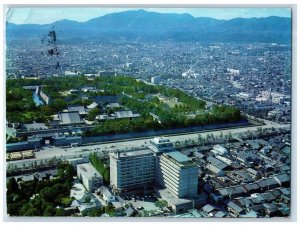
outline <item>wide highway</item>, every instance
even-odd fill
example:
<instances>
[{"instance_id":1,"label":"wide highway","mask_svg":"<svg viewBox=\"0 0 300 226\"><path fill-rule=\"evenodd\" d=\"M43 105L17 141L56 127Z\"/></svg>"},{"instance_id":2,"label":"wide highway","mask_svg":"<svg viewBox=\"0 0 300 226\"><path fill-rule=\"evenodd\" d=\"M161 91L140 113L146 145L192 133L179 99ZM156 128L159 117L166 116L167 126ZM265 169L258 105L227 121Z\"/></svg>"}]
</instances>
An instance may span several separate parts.
<instances>
[{"instance_id":1,"label":"wide highway","mask_svg":"<svg viewBox=\"0 0 300 226\"><path fill-rule=\"evenodd\" d=\"M88 145L89 146L82 146L69 148L51 147L45 147L39 151L35 153L35 159L27 159L7 162L7 167L13 167L22 168L31 164L36 161L38 163L41 161L49 160L55 157L64 160L80 157L87 156L92 152L105 153L117 150L122 150L138 148L145 146L147 146L152 137L146 137L138 138L127 140L114 141ZM163 137L168 137L171 142L183 142L187 140L198 140L198 135L201 135L203 139L208 135L218 136L222 133L224 136L230 133L232 135L243 133L248 131L252 132L256 132L259 127L265 129L276 128L274 129L281 128L286 129L290 128L290 124L279 124L275 122L264 120L265 125L259 126L251 126L247 127L231 128L227 129L225 128L217 130L210 131L206 131L190 133L182 134L166 135Z\"/></svg>"}]
</instances>

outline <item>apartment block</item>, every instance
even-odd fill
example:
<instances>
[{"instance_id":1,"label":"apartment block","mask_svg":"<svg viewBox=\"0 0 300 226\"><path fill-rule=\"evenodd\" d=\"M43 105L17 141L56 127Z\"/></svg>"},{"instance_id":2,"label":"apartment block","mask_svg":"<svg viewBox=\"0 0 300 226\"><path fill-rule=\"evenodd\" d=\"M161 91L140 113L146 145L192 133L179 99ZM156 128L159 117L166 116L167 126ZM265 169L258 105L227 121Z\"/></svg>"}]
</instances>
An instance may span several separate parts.
<instances>
[{"instance_id":1,"label":"apartment block","mask_svg":"<svg viewBox=\"0 0 300 226\"><path fill-rule=\"evenodd\" d=\"M114 190L121 192L144 191L153 187L155 178L155 163L156 161L155 156L151 150L147 149L140 150L127 152L126 151L122 152L110 153L110 183Z\"/></svg>"},{"instance_id":2,"label":"apartment block","mask_svg":"<svg viewBox=\"0 0 300 226\"><path fill-rule=\"evenodd\" d=\"M183 198L192 197L197 195L198 185L198 168L196 164L189 158L180 152L176 151L170 151L157 156L156 173L156 186L159 188L166 189L172 194L178 198Z\"/></svg>"}]
</instances>

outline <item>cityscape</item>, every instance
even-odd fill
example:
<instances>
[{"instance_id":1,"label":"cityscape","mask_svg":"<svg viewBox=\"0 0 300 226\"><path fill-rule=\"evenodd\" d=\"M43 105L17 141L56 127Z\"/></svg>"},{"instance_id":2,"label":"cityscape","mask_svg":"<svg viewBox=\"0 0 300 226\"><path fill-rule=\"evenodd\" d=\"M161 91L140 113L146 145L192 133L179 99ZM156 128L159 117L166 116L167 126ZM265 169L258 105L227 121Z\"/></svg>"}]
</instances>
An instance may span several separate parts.
<instances>
[{"instance_id":1,"label":"cityscape","mask_svg":"<svg viewBox=\"0 0 300 226\"><path fill-rule=\"evenodd\" d=\"M10 218L25 217L96 217L100 219L111 217L202 218L290 218L291 204L291 104L292 75L291 12L289 8L280 8L287 16L273 14L262 17L235 17L231 19L222 19L202 16L188 9L175 9L172 13L154 9L128 9L111 9L110 13L100 14L86 21L72 20L67 16L62 20L41 24L38 18L32 22L16 23L17 18L7 16L6 27L6 213ZM206 10L213 13L218 8Z\"/></svg>"}]
</instances>

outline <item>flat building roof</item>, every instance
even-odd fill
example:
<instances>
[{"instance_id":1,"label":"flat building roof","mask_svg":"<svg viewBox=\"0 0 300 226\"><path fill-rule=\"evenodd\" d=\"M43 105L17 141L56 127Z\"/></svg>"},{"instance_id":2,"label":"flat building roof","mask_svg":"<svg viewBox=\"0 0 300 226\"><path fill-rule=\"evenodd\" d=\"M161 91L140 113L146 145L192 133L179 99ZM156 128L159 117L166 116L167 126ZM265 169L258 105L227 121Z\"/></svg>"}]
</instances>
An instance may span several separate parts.
<instances>
[{"instance_id":1,"label":"flat building roof","mask_svg":"<svg viewBox=\"0 0 300 226\"><path fill-rule=\"evenodd\" d=\"M77 167L83 172L85 176L91 179L95 176L100 177L102 178L101 174L95 169L91 163L86 163L82 164L78 164Z\"/></svg>"},{"instance_id":2,"label":"flat building roof","mask_svg":"<svg viewBox=\"0 0 300 226\"><path fill-rule=\"evenodd\" d=\"M117 152L112 153L115 157L120 158L132 157L136 157L146 155L153 154L153 152L149 149L141 149L143 150L138 150L124 151L118 152L117 154ZM119 152L119 156L118 155L118 154Z\"/></svg>"},{"instance_id":3,"label":"flat building roof","mask_svg":"<svg viewBox=\"0 0 300 226\"><path fill-rule=\"evenodd\" d=\"M177 161L178 162L183 163L189 161L191 161L191 159L185 155L178 151L173 151L171 152L167 152L166 154Z\"/></svg>"}]
</instances>

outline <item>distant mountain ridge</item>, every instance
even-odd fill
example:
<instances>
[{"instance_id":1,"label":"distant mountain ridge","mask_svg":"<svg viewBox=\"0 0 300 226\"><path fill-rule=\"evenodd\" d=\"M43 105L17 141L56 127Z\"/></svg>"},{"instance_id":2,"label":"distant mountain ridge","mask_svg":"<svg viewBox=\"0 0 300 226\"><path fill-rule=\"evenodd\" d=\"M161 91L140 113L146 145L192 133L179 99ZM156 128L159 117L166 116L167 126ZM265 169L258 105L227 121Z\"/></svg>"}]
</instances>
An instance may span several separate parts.
<instances>
[{"instance_id":1,"label":"distant mountain ridge","mask_svg":"<svg viewBox=\"0 0 300 226\"><path fill-rule=\"evenodd\" d=\"M229 20L221 20L204 17L194 17L189 14L164 13L150 12L143 10L131 10L122 12L109 14L83 22L79 22L70 20L62 20L49 24L44 25L30 24L18 25L10 23L6 23L6 36L8 40L35 38L40 38L53 28L56 30L59 40L63 41L75 39L90 41L121 40L120 39L133 41L133 40L156 41L160 40L212 42L275 42L289 44L291 41L291 19L287 18L274 16L263 18L237 18Z\"/></svg>"}]
</instances>

